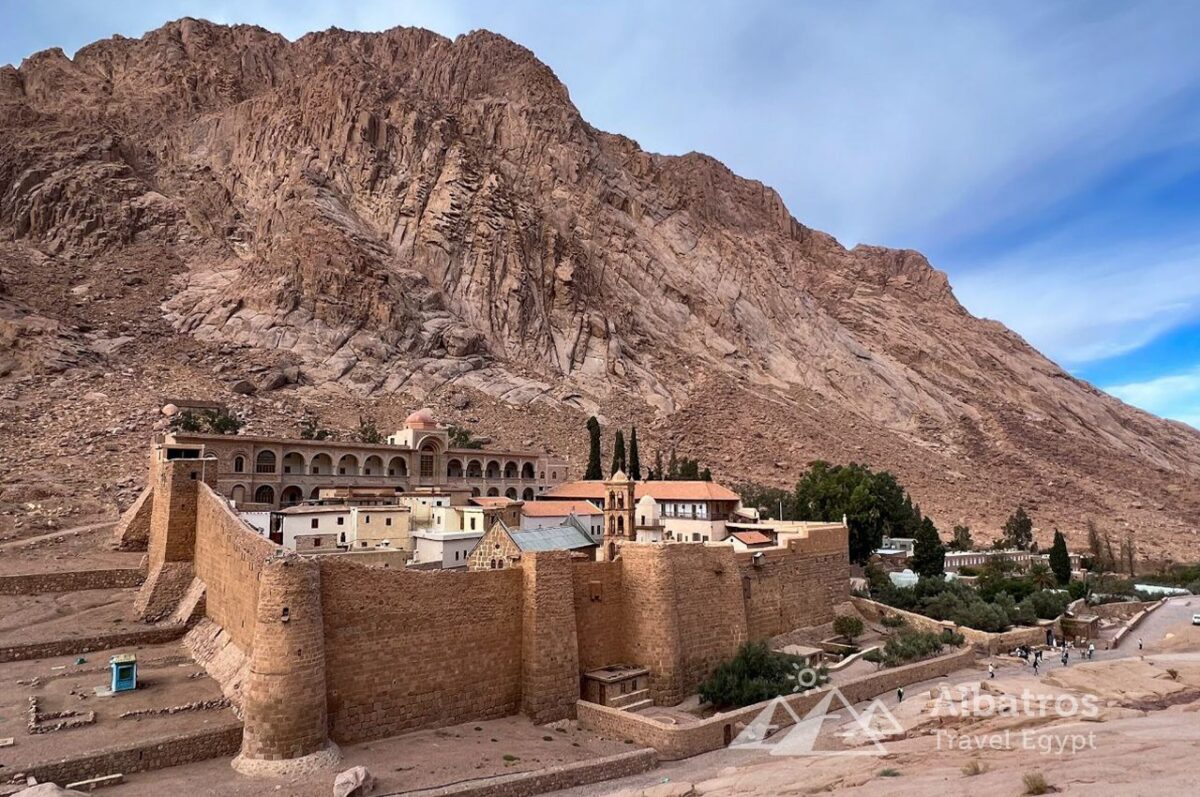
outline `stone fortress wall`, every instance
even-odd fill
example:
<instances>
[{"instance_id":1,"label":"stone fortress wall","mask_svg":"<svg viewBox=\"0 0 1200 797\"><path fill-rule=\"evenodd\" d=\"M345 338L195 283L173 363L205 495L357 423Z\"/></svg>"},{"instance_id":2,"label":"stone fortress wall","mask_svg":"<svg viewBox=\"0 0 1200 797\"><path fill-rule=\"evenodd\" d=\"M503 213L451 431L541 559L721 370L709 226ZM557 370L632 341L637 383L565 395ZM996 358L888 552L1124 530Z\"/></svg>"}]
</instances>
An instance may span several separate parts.
<instances>
[{"instance_id":1,"label":"stone fortress wall","mask_svg":"<svg viewBox=\"0 0 1200 797\"><path fill-rule=\"evenodd\" d=\"M148 495L136 517L148 518L148 575L137 602L150 620L171 609L175 618L203 616L221 628L249 665L240 689L233 690L244 725L242 751L234 763L244 772L292 773L336 758L336 746L432 727L522 712L541 723L574 716L584 670L620 663L649 667L651 695L658 704L671 704L691 694L716 663L730 657L742 642L832 620L834 605L849 598L845 531L792 542L789 547L757 556L722 545L626 544L613 562L582 561L563 550L526 554L517 568L479 572L429 571L370 567L343 557L303 557L274 546L245 525L215 488L206 460L180 459L153 463ZM119 541L136 545L127 532L119 531ZM130 519L136 533L147 524Z\"/></svg>"}]
</instances>

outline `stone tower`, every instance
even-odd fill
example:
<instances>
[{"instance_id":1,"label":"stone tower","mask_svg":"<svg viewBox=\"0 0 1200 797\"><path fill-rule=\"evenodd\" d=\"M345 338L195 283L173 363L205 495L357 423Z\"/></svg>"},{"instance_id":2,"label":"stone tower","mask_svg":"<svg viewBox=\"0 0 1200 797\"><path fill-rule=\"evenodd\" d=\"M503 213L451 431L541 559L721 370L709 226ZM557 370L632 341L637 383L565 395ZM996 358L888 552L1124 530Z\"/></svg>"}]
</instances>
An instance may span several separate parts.
<instances>
[{"instance_id":1,"label":"stone tower","mask_svg":"<svg viewBox=\"0 0 1200 797\"><path fill-rule=\"evenodd\" d=\"M293 554L279 554L265 562L260 574L255 626L248 674L243 689L244 726L242 748L232 766L246 775L290 776L332 766L341 758L337 747L328 738L323 620L320 599L320 564Z\"/></svg>"},{"instance_id":2,"label":"stone tower","mask_svg":"<svg viewBox=\"0 0 1200 797\"><path fill-rule=\"evenodd\" d=\"M636 483L630 480L623 471L618 470L604 484L605 493L604 504L604 530L603 543L600 557L601 561L610 561L616 558L619 540L636 540L635 515L635 493Z\"/></svg>"}]
</instances>

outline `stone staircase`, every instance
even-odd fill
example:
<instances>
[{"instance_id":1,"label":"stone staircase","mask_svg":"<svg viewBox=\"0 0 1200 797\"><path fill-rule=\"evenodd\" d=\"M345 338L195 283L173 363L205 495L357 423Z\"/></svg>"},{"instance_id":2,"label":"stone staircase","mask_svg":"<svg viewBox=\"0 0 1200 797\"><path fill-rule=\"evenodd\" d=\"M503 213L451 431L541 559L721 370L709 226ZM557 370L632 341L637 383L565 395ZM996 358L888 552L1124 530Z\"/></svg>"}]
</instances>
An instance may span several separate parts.
<instances>
[{"instance_id":1,"label":"stone staircase","mask_svg":"<svg viewBox=\"0 0 1200 797\"><path fill-rule=\"evenodd\" d=\"M609 703L610 707L626 711L636 712L654 705L648 689L641 689L611 699Z\"/></svg>"}]
</instances>

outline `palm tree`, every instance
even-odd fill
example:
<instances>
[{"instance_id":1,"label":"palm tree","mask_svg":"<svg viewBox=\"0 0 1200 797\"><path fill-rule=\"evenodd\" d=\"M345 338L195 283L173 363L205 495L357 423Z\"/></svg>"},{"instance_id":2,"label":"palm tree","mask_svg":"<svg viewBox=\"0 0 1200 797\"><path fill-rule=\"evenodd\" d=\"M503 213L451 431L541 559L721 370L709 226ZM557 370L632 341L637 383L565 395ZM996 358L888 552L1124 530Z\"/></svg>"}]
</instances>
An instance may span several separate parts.
<instances>
[{"instance_id":1,"label":"palm tree","mask_svg":"<svg viewBox=\"0 0 1200 797\"><path fill-rule=\"evenodd\" d=\"M1048 589L1057 586L1057 579L1050 567L1045 562L1037 561L1030 566L1027 574L1033 585L1039 589Z\"/></svg>"}]
</instances>

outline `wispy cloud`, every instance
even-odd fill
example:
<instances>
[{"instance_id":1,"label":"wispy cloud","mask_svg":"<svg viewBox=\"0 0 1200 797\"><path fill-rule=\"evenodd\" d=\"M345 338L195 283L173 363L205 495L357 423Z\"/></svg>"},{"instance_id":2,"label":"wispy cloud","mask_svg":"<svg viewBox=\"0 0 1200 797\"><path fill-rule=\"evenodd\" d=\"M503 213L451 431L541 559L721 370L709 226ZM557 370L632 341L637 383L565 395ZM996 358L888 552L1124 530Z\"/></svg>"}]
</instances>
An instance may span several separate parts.
<instances>
[{"instance_id":1,"label":"wispy cloud","mask_svg":"<svg viewBox=\"0 0 1200 797\"><path fill-rule=\"evenodd\" d=\"M1172 328L1200 318L1200 243L1152 240L1110 244L1099 250L1081 250L1056 241L1028 248L985 263L954 279L956 293L968 308L981 315L1002 319L1039 349L1068 367L1120 355L1140 348Z\"/></svg>"},{"instance_id":2,"label":"wispy cloud","mask_svg":"<svg viewBox=\"0 0 1200 797\"><path fill-rule=\"evenodd\" d=\"M1165 417L1174 418L1200 429L1200 366L1191 370L1140 382L1108 386L1105 391L1129 403Z\"/></svg>"}]
</instances>

